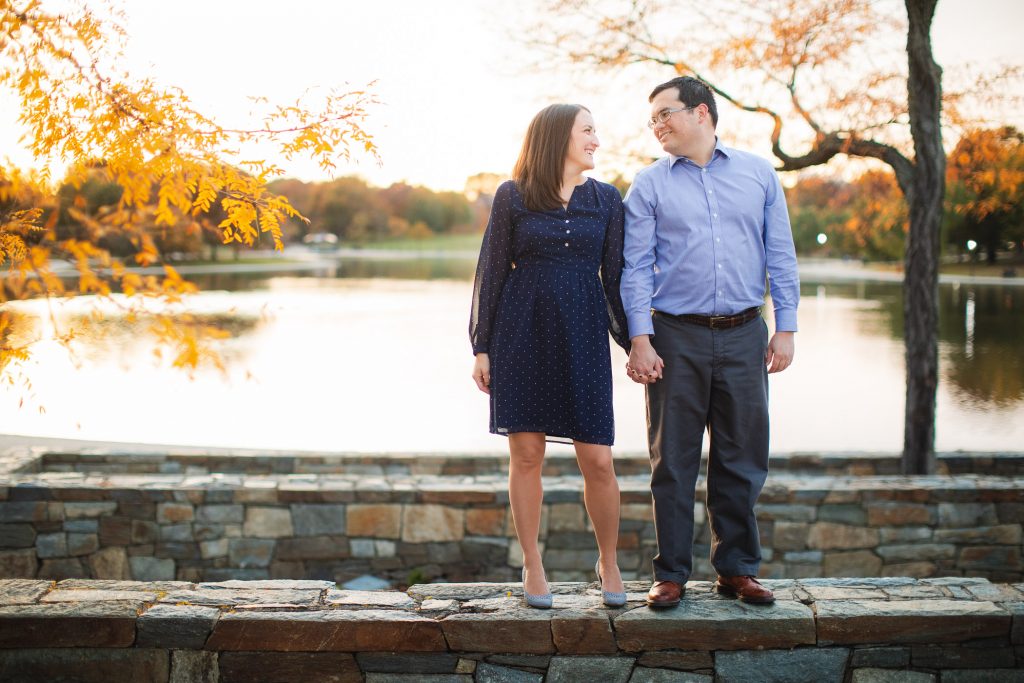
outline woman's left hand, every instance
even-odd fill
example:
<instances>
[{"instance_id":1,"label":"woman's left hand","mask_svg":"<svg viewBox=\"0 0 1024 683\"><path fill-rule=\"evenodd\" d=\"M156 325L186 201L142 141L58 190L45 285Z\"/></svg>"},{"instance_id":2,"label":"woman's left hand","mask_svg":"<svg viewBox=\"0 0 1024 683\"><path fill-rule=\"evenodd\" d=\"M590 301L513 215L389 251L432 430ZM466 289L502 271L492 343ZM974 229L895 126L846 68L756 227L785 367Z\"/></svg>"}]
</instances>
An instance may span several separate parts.
<instances>
[{"instance_id":1,"label":"woman's left hand","mask_svg":"<svg viewBox=\"0 0 1024 683\"><path fill-rule=\"evenodd\" d=\"M486 394L490 394L490 372L489 357L487 353L476 353L473 374L473 378L480 390Z\"/></svg>"}]
</instances>

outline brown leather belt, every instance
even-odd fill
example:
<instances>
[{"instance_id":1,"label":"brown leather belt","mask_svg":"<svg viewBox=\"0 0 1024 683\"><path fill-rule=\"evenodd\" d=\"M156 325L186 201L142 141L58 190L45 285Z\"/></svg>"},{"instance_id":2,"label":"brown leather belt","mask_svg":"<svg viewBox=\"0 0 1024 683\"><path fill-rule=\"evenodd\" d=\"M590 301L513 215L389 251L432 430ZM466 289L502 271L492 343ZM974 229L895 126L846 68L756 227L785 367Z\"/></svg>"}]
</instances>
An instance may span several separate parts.
<instances>
[{"instance_id":1,"label":"brown leather belt","mask_svg":"<svg viewBox=\"0 0 1024 683\"><path fill-rule=\"evenodd\" d=\"M655 314L663 316L682 322L699 325L713 329L730 329L748 322L760 316L760 307L752 307L734 315L726 316L705 316L693 314L681 314L677 315L655 310Z\"/></svg>"}]
</instances>

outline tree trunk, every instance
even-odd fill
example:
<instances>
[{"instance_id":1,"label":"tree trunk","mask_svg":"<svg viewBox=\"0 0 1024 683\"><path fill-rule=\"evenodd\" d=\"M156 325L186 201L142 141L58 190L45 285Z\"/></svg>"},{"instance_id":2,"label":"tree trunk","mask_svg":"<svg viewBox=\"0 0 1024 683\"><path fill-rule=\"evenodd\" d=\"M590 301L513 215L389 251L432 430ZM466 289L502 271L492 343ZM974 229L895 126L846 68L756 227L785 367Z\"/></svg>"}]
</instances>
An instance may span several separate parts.
<instances>
[{"instance_id":1,"label":"tree trunk","mask_svg":"<svg viewBox=\"0 0 1024 683\"><path fill-rule=\"evenodd\" d=\"M938 279L939 245L943 197L945 189L945 157L941 137L941 70L933 58L930 40L930 29L937 0L905 0L909 21L907 50L909 62L908 95L910 122L915 151L913 182L908 195L910 224L905 257L904 308L906 355L906 391L904 448L902 460L903 472L907 474L927 474L935 471L934 439L937 378Z\"/></svg>"}]
</instances>

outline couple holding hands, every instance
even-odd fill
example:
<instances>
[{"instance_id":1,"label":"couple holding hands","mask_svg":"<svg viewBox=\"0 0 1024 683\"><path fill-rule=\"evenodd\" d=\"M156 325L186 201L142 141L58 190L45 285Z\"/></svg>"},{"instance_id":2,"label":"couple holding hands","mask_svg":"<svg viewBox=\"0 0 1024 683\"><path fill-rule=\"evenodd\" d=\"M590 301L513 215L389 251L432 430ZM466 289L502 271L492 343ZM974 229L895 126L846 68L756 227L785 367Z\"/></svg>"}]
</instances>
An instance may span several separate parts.
<instances>
[{"instance_id":1,"label":"couple holding hands","mask_svg":"<svg viewBox=\"0 0 1024 683\"><path fill-rule=\"evenodd\" d=\"M711 562L719 576L714 589L753 604L771 604L774 595L756 579L761 557L754 506L768 474L768 374L786 369L793 359L799 286L795 254L784 193L773 167L762 158L722 145L716 134L718 114L713 92L701 80L681 76L656 87L650 95L652 129L667 155L638 173L624 201L615 187L586 177L599 143L592 113L580 105L558 104L543 109L531 122L511 179L497 188L476 271L470 327L476 384L490 397L490 432L508 436L510 453L509 495L517 536L523 551L523 589L529 607L548 608L552 602L538 545L542 495L541 473L546 441L573 443L584 480L584 499L600 552L595 570L607 606L622 606L627 600L616 557L619 522L619 493L611 452L614 435L609 335L629 353L627 376L645 386L657 546L648 605L658 608L678 605L692 570L695 492L705 429L710 435L706 502L712 533ZM776 332L770 337L761 313L767 276L774 308Z\"/></svg>"}]
</instances>

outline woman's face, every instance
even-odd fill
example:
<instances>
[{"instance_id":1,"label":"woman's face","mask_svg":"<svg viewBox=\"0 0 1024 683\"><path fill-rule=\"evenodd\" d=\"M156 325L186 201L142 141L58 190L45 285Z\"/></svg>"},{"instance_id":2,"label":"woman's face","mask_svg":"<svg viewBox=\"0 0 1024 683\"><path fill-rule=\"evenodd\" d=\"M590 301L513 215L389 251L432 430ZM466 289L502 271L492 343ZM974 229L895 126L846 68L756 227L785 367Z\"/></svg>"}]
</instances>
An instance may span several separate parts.
<instances>
[{"instance_id":1,"label":"woman's face","mask_svg":"<svg viewBox=\"0 0 1024 683\"><path fill-rule=\"evenodd\" d=\"M578 169L581 171L594 168L594 153L600 145L596 132L596 128L591 113L584 109L580 109L576 116L570 137L569 145L566 157L566 171Z\"/></svg>"}]
</instances>

